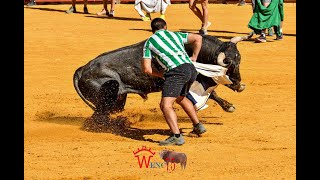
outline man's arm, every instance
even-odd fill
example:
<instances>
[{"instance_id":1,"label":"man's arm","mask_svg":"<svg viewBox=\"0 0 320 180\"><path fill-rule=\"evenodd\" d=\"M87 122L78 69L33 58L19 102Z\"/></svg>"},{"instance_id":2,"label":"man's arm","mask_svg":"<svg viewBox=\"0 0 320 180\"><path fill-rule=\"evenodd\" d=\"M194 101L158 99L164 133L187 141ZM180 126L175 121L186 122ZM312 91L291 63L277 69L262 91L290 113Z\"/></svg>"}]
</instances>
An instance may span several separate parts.
<instances>
[{"instance_id":1,"label":"man's arm","mask_svg":"<svg viewBox=\"0 0 320 180\"><path fill-rule=\"evenodd\" d=\"M202 36L198 34L190 33L188 35L188 43L193 45L193 53L191 57L190 58L191 60L195 62L197 59L199 53L201 49L202 43Z\"/></svg>"},{"instance_id":2,"label":"man's arm","mask_svg":"<svg viewBox=\"0 0 320 180\"><path fill-rule=\"evenodd\" d=\"M152 67L151 63L151 59L143 58L141 61L142 71L147 74L158 77L163 78L163 74L164 72L163 70L159 71L156 69Z\"/></svg>"}]
</instances>

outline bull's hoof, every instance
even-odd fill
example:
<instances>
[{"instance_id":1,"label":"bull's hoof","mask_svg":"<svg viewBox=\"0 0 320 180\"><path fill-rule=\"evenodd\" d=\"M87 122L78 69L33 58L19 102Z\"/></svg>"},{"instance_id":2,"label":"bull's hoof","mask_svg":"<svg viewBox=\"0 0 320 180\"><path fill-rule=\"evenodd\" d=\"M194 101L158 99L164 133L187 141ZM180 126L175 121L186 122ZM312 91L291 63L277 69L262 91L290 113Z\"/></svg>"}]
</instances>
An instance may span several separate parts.
<instances>
[{"instance_id":1,"label":"bull's hoof","mask_svg":"<svg viewBox=\"0 0 320 180\"><path fill-rule=\"evenodd\" d=\"M226 104L223 106L221 106L224 111L229 112L231 113L235 111L236 108L234 108L236 107L231 104Z\"/></svg>"},{"instance_id":2,"label":"bull's hoof","mask_svg":"<svg viewBox=\"0 0 320 180\"><path fill-rule=\"evenodd\" d=\"M238 92L242 92L246 87L246 85L245 84L241 84L238 90L236 91Z\"/></svg>"},{"instance_id":3,"label":"bull's hoof","mask_svg":"<svg viewBox=\"0 0 320 180\"><path fill-rule=\"evenodd\" d=\"M233 106L230 107L224 111L229 112L231 113L235 111L235 107Z\"/></svg>"}]
</instances>

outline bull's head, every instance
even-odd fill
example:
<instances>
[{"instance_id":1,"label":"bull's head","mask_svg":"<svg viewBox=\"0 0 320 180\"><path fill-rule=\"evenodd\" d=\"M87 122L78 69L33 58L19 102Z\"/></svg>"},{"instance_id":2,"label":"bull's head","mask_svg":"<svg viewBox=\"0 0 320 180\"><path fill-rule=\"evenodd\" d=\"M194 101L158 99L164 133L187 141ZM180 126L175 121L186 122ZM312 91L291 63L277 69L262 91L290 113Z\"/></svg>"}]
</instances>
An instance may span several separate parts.
<instances>
[{"instance_id":1,"label":"bull's head","mask_svg":"<svg viewBox=\"0 0 320 180\"><path fill-rule=\"evenodd\" d=\"M252 36L252 34L248 34L250 35L239 37L235 37L230 40L230 42L224 42L219 49L217 59L216 65L217 64L224 67L228 69L226 73L229 77L233 84L226 84L226 86L235 91L240 92L244 90L245 88L245 84L241 84L241 78L239 68L240 68L241 56L237 48L237 43L243 40L248 39Z\"/></svg>"}]
</instances>

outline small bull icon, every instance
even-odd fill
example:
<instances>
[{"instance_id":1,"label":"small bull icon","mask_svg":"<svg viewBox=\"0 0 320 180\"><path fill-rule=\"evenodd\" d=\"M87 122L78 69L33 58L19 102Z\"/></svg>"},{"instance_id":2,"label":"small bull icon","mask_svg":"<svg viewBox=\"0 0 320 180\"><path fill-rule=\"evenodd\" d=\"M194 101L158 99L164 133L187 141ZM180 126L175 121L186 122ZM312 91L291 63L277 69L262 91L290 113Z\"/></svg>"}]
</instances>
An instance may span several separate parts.
<instances>
[{"instance_id":1,"label":"small bull icon","mask_svg":"<svg viewBox=\"0 0 320 180\"><path fill-rule=\"evenodd\" d=\"M168 150L162 150L159 154L161 159L163 159L166 163L167 167L169 163L169 162L174 163L180 163L182 169L186 169L187 157L185 153L176 152Z\"/></svg>"}]
</instances>

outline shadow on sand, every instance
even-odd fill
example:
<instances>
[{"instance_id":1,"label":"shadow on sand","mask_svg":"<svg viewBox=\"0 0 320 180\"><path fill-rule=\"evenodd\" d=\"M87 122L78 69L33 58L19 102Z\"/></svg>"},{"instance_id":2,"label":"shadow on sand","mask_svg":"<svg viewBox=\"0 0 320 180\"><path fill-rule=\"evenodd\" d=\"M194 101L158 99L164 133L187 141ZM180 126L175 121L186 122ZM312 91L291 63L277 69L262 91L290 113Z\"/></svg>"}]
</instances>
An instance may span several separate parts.
<instances>
[{"instance_id":1,"label":"shadow on sand","mask_svg":"<svg viewBox=\"0 0 320 180\"><path fill-rule=\"evenodd\" d=\"M118 116L114 118L104 115L97 115L93 114L91 117L87 118L81 117L59 116L56 113L48 111L41 112L36 115L36 121L44 121L52 123L60 124L64 124L77 126L81 126L80 130L97 133L111 133L120 136L136 140L143 141L147 141L155 143L159 143L160 142L149 138L145 138L144 136L149 135L155 135L155 134L167 136L171 136L171 131L168 129L141 129L134 127L130 126L134 124L129 121L127 117L122 116ZM190 131L193 129L191 128L181 128L180 131L185 135L191 137L200 137L194 134L187 134L185 130ZM217 122L208 122L204 120L200 120L204 124L219 125L223 125L223 123ZM180 117L178 121L181 122L191 122L189 118L184 118ZM220 118L214 116L204 118Z\"/></svg>"}]
</instances>

